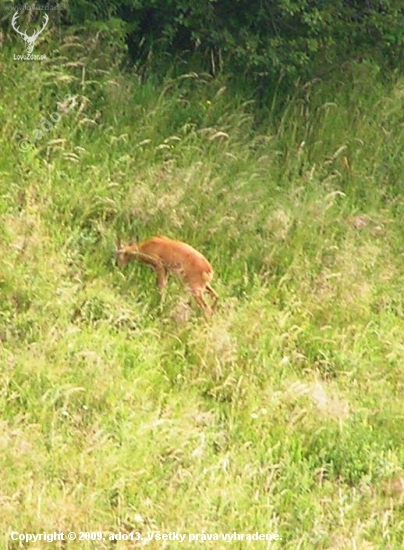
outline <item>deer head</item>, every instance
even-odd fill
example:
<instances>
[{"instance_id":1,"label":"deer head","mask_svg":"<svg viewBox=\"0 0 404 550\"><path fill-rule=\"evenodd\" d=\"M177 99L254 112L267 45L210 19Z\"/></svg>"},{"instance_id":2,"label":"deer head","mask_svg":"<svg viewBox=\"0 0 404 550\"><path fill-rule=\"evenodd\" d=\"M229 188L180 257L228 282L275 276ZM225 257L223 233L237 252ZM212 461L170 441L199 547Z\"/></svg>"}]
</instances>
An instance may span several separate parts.
<instances>
[{"instance_id":1,"label":"deer head","mask_svg":"<svg viewBox=\"0 0 404 550\"><path fill-rule=\"evenodd\" d=\"M27 53L30 54L32 53L34 47L34 43L37 38L47 25L49 18L47 14L44 14L44 21L43 25L41 29L35 32L30 36L26 32L21 32L18 27L16 27L17 20L19 16L18 10L13 16L12 21L12 26L16 32L22 36L27 45Z\"/></svg>"}]
</instances>

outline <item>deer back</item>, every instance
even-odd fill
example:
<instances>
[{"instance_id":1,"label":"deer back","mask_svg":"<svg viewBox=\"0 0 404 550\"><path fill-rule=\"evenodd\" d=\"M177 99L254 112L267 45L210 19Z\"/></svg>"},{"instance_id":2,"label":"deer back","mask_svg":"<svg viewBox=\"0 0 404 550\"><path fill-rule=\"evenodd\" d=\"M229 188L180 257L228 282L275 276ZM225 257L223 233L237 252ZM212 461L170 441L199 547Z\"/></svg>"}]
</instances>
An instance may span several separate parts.
<instances>
[{"instance_id":1,"label":"deer back","mask_svg":"<svg viewBox=\"0 0 404 550\"><path fill-rule=\"evenodd\" d=\"M206 258L198 251L189 245L180 241L173 240L163 236L158 236L141 243L138 246L139 252L148 256L153 257L159 260L164 268L175 273L188 283L194 281L205 282L211 279L213 272L212 267Z\"/></svg>"}]
</instances>

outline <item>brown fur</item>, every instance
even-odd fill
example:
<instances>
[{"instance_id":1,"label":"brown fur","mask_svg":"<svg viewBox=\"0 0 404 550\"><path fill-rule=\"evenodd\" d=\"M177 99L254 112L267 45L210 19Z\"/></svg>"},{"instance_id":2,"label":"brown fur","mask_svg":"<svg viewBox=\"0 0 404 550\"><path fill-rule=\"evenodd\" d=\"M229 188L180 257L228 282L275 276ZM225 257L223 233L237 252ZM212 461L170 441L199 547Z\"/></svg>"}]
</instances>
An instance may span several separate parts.
<instances>
[{"instance_id":1,"label":"brown fur","mask_svg":"<svg viewBox=\"0 0 404 550\"><path fill-rule=\"evenodd\" d=\"M140 243L132 243L122 246L118 240L115 256L118 267L125 267L130 260L138 260L151 267L156 273L159 290L163 296L169 273L175 274L182 280L206 315L210 316L215 310L219 296L210 285L213 275L213 268L204 256L198 251L186 243L170 239L164 236L157 236ZM204 297L205 290L213 297L213 307L209 306Z\"/></svg>"}]
</instances>

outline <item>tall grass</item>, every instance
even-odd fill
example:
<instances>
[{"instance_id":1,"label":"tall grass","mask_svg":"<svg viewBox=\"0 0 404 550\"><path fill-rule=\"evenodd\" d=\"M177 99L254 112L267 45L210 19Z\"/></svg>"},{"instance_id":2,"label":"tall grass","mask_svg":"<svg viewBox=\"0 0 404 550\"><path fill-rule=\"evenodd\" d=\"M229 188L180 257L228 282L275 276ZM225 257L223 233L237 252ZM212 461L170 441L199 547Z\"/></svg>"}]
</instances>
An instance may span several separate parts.
<instances>
[{"instance_id":1,"label":"tall grass","mask_svg":"<svg viewBox=\"0 0 404 550\"><path fill-rule=\"evenodd\" d=\"M404 345L401 175L403 171L403 80L382 84L374 67L354 66L344 82L314 82L297 91L280 115L274 108L259 110L222 80L192 73L183 77L145 82L104 65L95 48L86 57L78 41L72 40L50 54L47 64L14 62L8 48L2 53L0 191L1 306L0 311L1 515L4 548L21 548L9 538L9 532L94 531L110 532L151 531L193 533L279 533L283 541L249 544L256 548L399 549L403 539L403 439L402 362ZM187 241L205 253L215 267L215 285L221 296L221 310L207 324L176 282L170 282L167 301L160 306L153 275L137 264L120 273L112 263L115 236L145 238L158 232ZM30 138L68 93L77 103L27 152L18 149L21 138ZM82 542L81 548L111 548L109 540L100 543ZM148 548L178 548L178 543L153 541ZM201 548L223 548L229 543L203 542ZM117 542L115 548L138 547L136 542ZM233 542L233 548L245 548L246 542Z\"/></svg>"}]
</instances>

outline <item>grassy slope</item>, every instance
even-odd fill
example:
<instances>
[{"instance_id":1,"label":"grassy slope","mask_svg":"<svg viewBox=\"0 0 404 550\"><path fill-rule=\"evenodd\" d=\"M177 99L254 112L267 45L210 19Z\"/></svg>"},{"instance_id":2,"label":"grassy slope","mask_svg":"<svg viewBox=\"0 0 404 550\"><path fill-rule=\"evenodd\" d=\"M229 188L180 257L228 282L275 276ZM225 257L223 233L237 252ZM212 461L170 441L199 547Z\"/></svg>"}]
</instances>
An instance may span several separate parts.
<instances>
[{"instance_id":1,"label":"grassy slope","mask_svg":"<svg viewBox=\"0 0 404 550\"><path fill-rule=\"evenodd\" d=\"M97 45L85 56L82 46L74 41L49 52L48 63L13 62L11 50L4 50L1 58L0 259L0 398L1 420L0 487L2 548L18 548L6 535L11 531L139 531L232 533L279 532L283 543L249 543L250 548L399 549L404 535L403 492L403 319L402 198L399 191L403 170L403 81L385 87L369 67L357 67L339 90L315 84L301 97L292 99L281 118L252 119L253 106L242 102L228 87L201 76L167 80L165 84L139 83L134 75L121 75L96 58ZM116 233L129 237L160 233L186 240L204 252L214 265L222 309L206 324L175 281L170 283L170 297L160 309L152 273L138 265L119 273L111 263ZM76 96L77 104L28 152L19 151L19 138L29 138L67 93ZM178 548L178 543L149 543L148 548ZM203 542L200 548L227 548L229 543ZM116 543L115 548L135 548L135 543Z\"/></svg>"}]
</instances>

